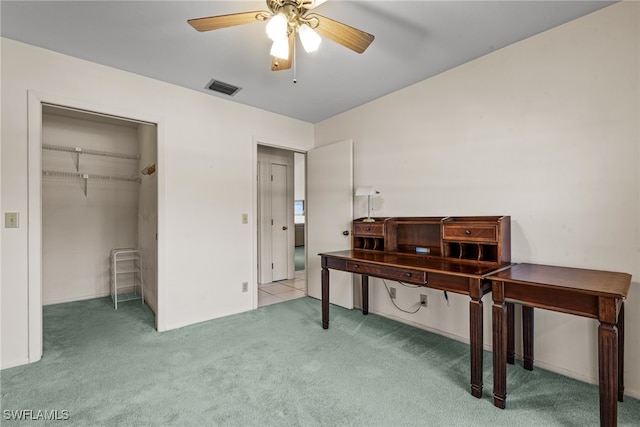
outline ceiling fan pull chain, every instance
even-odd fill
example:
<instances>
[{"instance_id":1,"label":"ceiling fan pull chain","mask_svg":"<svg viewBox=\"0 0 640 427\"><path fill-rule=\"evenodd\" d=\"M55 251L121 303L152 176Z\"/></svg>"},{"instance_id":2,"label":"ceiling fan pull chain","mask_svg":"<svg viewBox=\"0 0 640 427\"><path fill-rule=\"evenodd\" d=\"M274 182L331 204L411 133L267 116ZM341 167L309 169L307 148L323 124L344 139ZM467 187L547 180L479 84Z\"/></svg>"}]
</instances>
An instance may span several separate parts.
<instances>
[{"instance_id":1,"label":"ceiling fan pull chain","mask_svg":"<svg viewBox=\"0 0 640 427\"><path fill-rule=\"evenodd\" d=\"M297 63L296 56L296 52L295 43L294 43L292 55L293 55L293 75L294 73L293 79L293 83L296 84L297 82L297 66L296 68Z\"/></svg>"}]
</instances>

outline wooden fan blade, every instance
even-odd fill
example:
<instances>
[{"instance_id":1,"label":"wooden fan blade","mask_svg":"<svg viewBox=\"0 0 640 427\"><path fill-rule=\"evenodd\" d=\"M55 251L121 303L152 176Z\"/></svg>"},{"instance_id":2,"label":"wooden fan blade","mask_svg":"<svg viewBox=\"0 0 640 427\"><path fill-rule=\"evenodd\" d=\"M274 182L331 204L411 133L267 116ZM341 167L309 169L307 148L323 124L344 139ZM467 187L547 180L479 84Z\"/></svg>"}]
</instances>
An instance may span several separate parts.
<instances>
[{"instance_id":1,"label":"wooden fan blade","mask_svg":"<svg viewBox=\"0 0 640 427\"><path fill-rule=\"evenodd\" d=\"M363 53L368 47L374 39L373 35L320 15L314 14L309 14L304 17L307 19L318 19L318 26L314 28L317 33L358 53Z\"/></svg>"},{"instance_id":2,"label":"wooden fan blade","mask_svg":"<svg viewBox=\"0 0 640 427\"><path fill-rule=\"evenodd\" d=\"M262 11L253 11L251 12L247 12L216 16L192 19L187 21L192 27L201 32L213 30L240 25L252 23L261 19L257 16L269 16L270 13Z\"/></svg>"},{"instance_id":3,"label":"wooden fan blade","mask_svg":"<svg viewBox=\"0 0 640 427\"><path fill-rule=\"evenodd\" d=\"M289 44L289 54L287 59L283 59L272 56L272 60L271 69L273 71L277 71L289 69L291 68L293 55L294 45L295 31L290 31L288 38Z\"/></svg>"}]
</instances>

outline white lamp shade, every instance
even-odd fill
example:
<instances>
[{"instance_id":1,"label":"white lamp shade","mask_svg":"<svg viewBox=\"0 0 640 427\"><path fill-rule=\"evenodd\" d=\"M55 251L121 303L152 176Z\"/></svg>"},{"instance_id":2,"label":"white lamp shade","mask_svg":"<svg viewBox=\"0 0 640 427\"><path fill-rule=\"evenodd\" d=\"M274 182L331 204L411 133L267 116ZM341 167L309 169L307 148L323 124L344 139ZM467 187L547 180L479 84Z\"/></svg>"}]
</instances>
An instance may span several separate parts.
<instances>
[{"instance_id":1,"label":"white lamp shade","mask_svg":"<svg viewBox=\"0 0 640 427\"><path fill-rule=\"evenodd\" d=\"M282 13L273 16L268 22L266 26L266 32L269 38L274 41L274 42L287 37L288 23L286 16Z\"/></svg>"},{"instance_id":2,"label":"white lamp shade","mask_svg":"<svg viewBox=\"0 0 640 427\"><path fill-rule=\"evenodd\" d=\"M309 53L313 52L317 50L321 42L321 37L311 28L307 24L303 24L299 26L298 32L300 36L300 40L306 52Z\"/></svg>"},{"instance_id":3,"label":"white lamp shade","mask_svg":"<svg viewBox=\"0 0 640 427\"><path fill-rule=\"evenodd\" d=\"M275 57L285 60L289 58L289 41L287 37L274 41L270 51L270 54Z\"/></svg>"},{"instance_id":4,"label":"white lamp shade","mask_svg":"<svg viewBox=\"0 0 640 427\"><path fill-rule=\"evenodd\" d=\"M378 194L374 186L361 186L361 187L357 187L355 194L357 196L363 196L374 195Z\"/></svg>"}]
</instances>

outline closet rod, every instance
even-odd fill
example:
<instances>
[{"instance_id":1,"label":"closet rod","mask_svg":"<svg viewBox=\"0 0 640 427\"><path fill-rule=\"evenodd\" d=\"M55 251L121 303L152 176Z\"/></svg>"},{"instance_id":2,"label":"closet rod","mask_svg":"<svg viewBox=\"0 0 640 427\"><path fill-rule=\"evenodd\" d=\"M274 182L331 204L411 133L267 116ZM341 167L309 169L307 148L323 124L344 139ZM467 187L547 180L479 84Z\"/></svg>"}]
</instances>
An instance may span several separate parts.
<instances>
[{"instance_id":1,"label":"closet rod","mask_svg":"<svg viewBox=\"0 0 640 427\"><path fill-rule=\"evenodd\" d=\"M43 176L50 177L73 178L78 178L94 180L105 180L124 181L141 182L141 179L137 177L113 176L70 172L53 171L49 170L43 170L42 172Z\"/></svg>"},{"instance_id":2,"label":"closet rod","mask_svg":"<svg viewBox=\"0 0 640 427\"><path fill-rule=\"evenodd\" d=\"M87 154L91 155L111 157L127 159L136 160L140 160L140 155L136 154L132 154L116 153L97 150L88 149L84 149L79 147L75 147L61 146L49 144L43 144L42 148L47 150L67 152L78 154Z\"/></svg>"}]
</instances>

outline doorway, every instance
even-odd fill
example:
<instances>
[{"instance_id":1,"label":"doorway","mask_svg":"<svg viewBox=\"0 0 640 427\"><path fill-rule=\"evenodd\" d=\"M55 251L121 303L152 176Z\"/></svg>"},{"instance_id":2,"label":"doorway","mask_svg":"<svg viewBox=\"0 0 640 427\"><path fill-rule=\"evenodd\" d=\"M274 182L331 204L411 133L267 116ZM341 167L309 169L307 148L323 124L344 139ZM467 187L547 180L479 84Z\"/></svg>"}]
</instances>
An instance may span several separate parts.
<instances>
[{"instance_id":1,"label":"doorway","mask_svg":"<svg viewBox=\"0 0 640 427\"><path fill-rule=\"evenodd\" d=\"M155 172L157 146L155 125L99 115L52 105L42 106L42 306L47 305L110 296L115 307L127 300L143 300L155 314L157 310L157 176ZM117 272L111 258L112 251L125 249L128 260L118 262ZM125 254L119 251L119 260Z\"/></svg>"},{"instance_id":2,"label":"doorway","mask_svg":"<svg viewBox=\"0 0 640 427\"><path fill-rule=\"evenodd\" d=\"M306 296L305 241L304 201L305 197L305 155L288 150L258 144L257 151L258 190L257 194L258 218L258 307Z\"/></svg>"},{"instance_id":3,"label":"doorway","mask_svg":"<svg viewBox=\"0 0 640 427\"><path fill-rule=\"evenodd\" d=\"M147 145L154 148L153 157L161 165L164 159L164 120L158 117L113 106L109 107L50 94L28 91L28 185L29 189L28 212L29 235L28 252L28 295L29 317L28 341L29 345L28 362L32 363L41 359L43 350L43 325L42 308L45 303L71 301L95 296L95 290L83 296L82 292L72 295L68 293L57 300L43 301L43 257L44 253L43 236L43 183L44 179L43 144L48 143L42 136L49 131L43 129L43 115L47 121L47 115L54 111L61 115L88 114L98 123L113 120L145 125L137 131L154 142ZM157 267L163 263L163 238L157 235L157 229L163 229L164 208L164 173L160 167L156 172L149 191L139 191L153 197L154 202L147 204L147 208L155 212L155 221L146 244L152 247L152 256L157 262L147 262L145 281L149 281L149 290L144 299L155 302L155 325L158 332L166 329L163 314L163 292L164 272ZM75 153L63 152L72 158L73 166L71 171L57 171L70 173L60 174L57 178L75 180L71 185L82 197L92 189L93 174L103 177L108 174L82 170L86 164L80 158L86 159L85 153L78 153L72 143ZM103 264L102 276L109 274L106 269ZM135 168L138 175L142 172L136 163ZM141 153L140 160L146 159ZM142 188L142 183L135 183Z\"/></svg>"}]
</instances>

